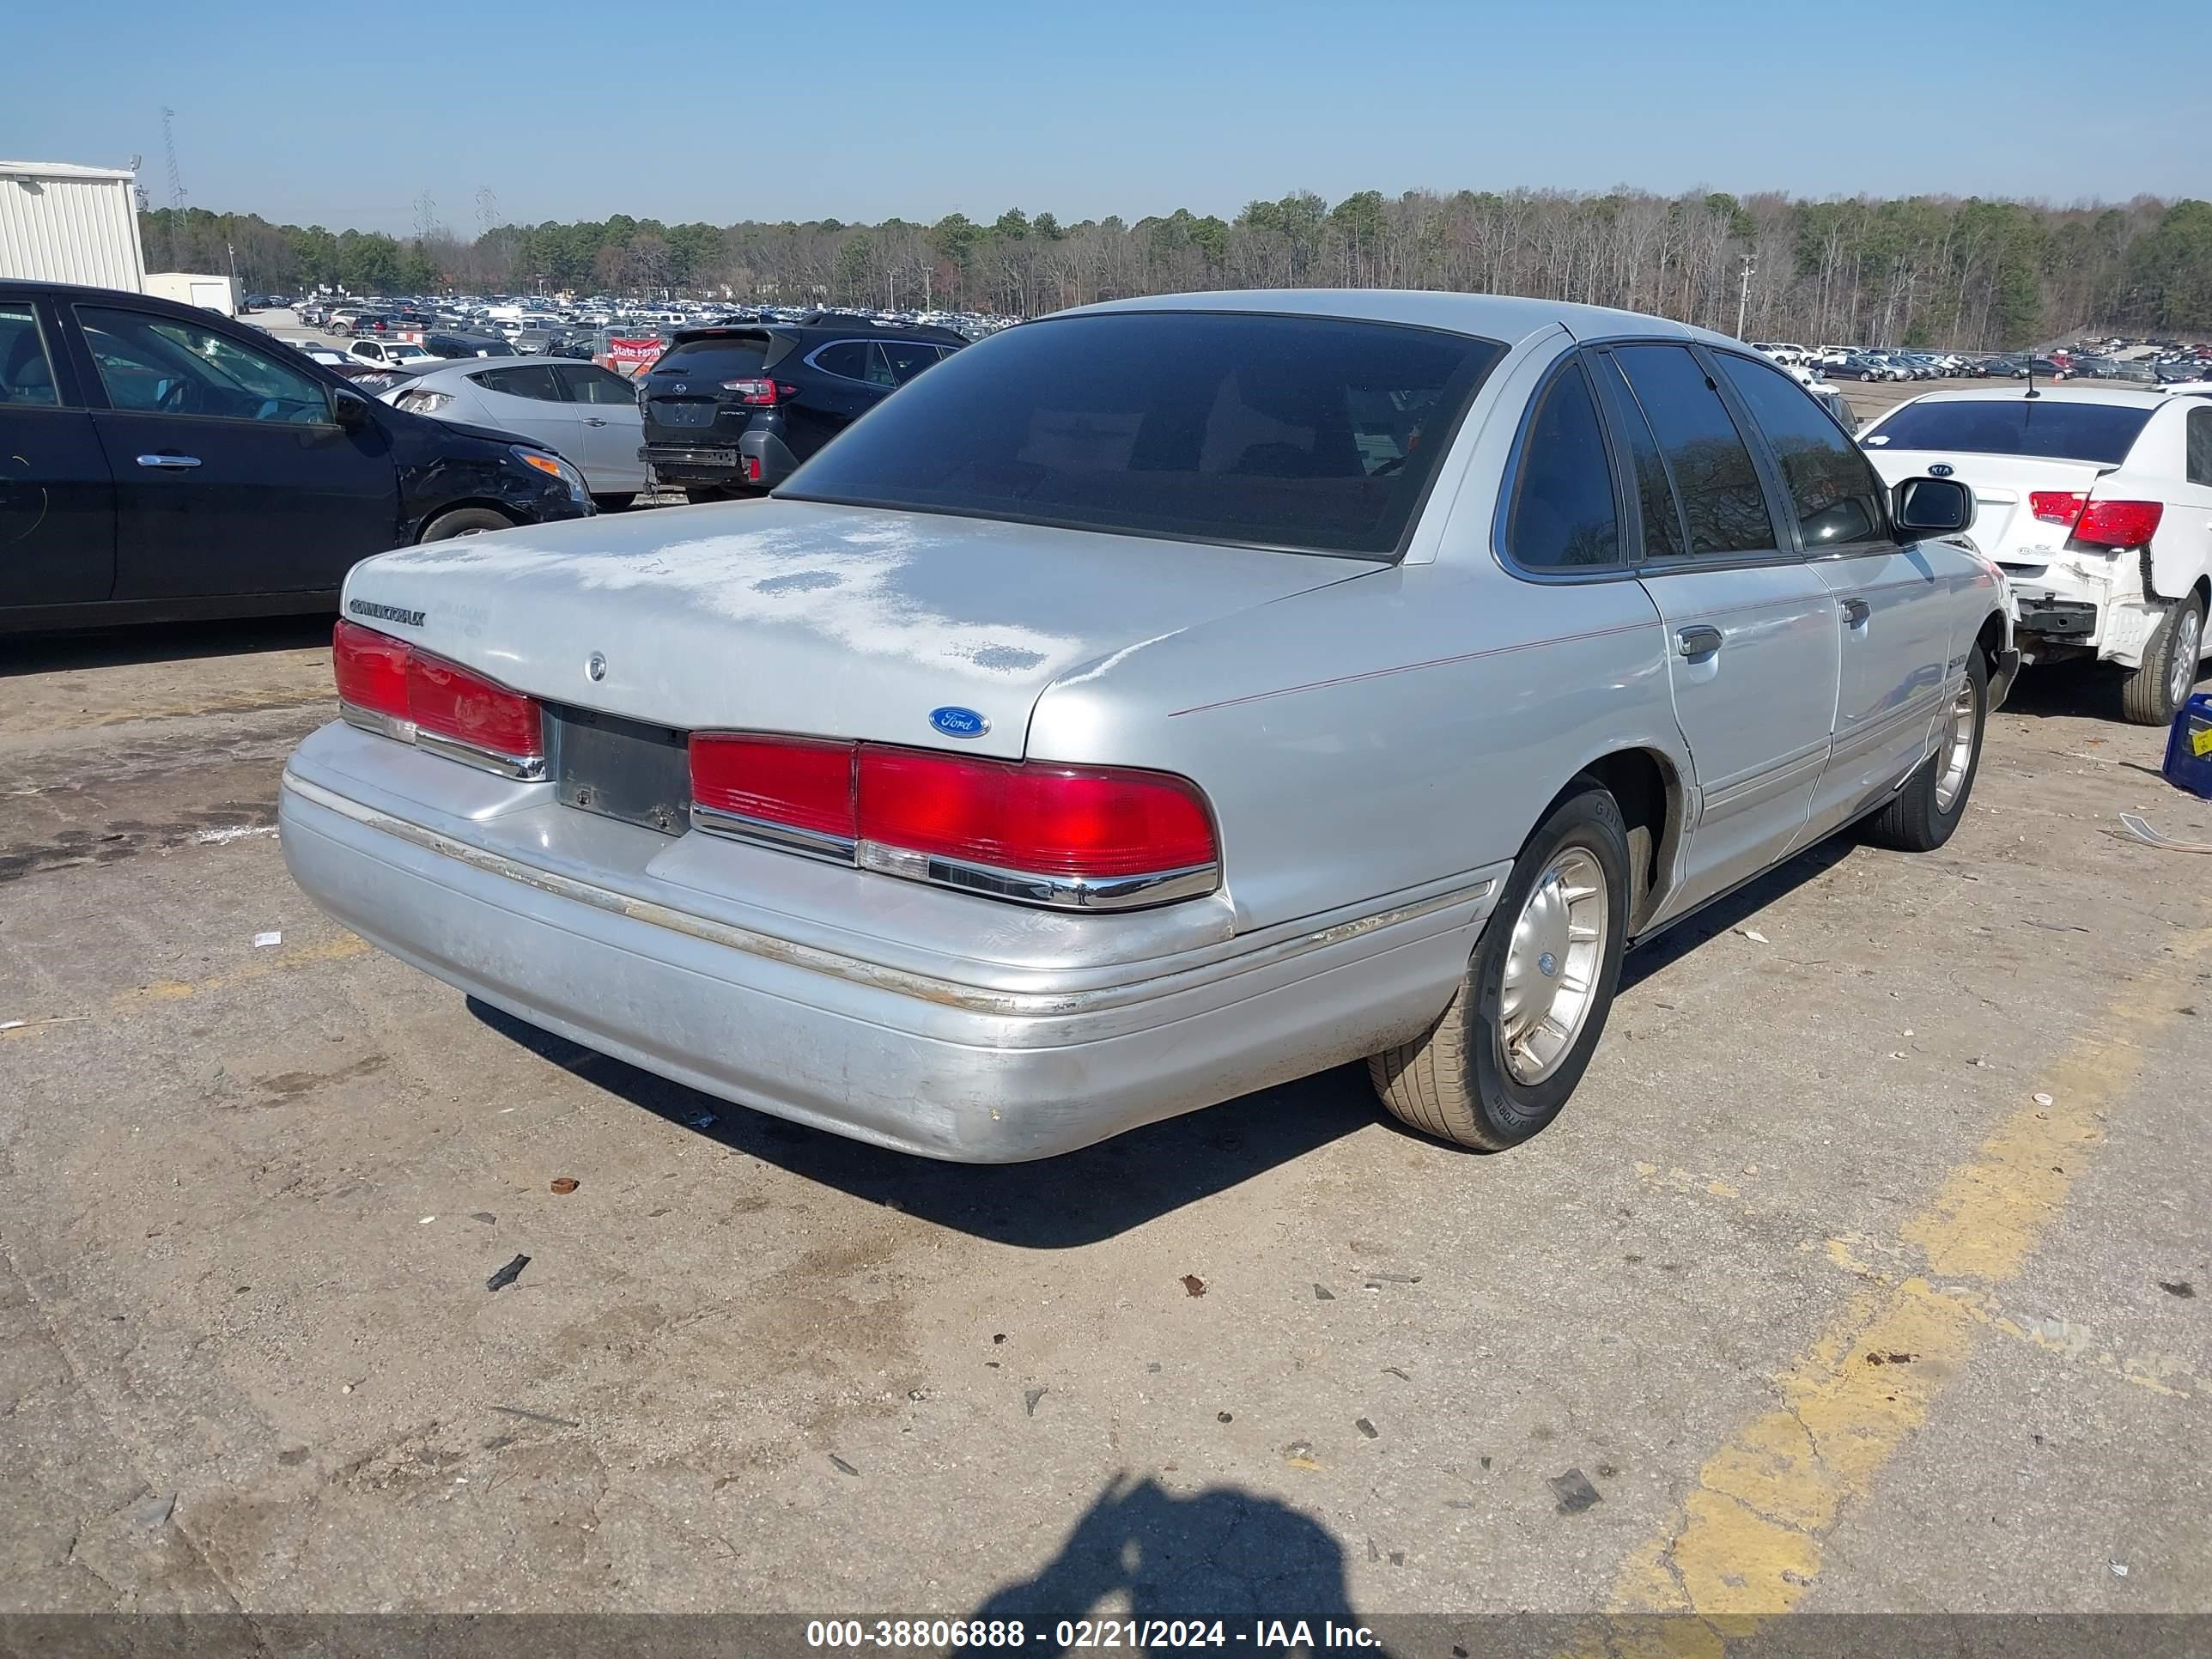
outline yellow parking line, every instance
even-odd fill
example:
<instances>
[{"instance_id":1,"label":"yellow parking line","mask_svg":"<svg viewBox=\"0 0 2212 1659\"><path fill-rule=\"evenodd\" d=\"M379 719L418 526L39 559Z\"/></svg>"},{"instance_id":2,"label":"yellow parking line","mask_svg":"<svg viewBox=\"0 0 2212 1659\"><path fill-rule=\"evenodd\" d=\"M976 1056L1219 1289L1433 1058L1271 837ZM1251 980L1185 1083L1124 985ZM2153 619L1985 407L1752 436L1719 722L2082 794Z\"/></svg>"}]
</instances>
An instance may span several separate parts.
<instances>
[{"instance_id":1,"label":"yellow parking line","mask_svg":"<svg viewBox=\"0 0 2212 1659\"><path fill-rule=\"evenodd\" d=\"M1711 1627L1690 1620L1627 1628L1651 1639L1632 1644L1674 1654L1714 1651L1741 1620L1786 1613L1801 1602L1822 1568L1824 1542L1966 1366L1977 1334L1992 1324L1976 1295L2014 1276L2054 1221L2086 1159L2102 1139L2101 1114L2130 1089L2142 1067L2147 1041L2175 1018L2176 998L2157 992L2212 944L2212 931L2199 931L2177 949L2167 964L2132 981L2084 1039L2058 1061L2044 1089L2052 1104L2029 1103L2006 1118L1972 1160L1954 1168L1927 1208L1900 1228L1901 1247L1919 1255L1923 1268L1893 1285L1856 1290L1806 1352L1769 1380L1780 1406L1753 1419L1709 1458L1666 1528L1632 1553L1619 1575L1610 1601L1619 1613L1690 1613L1722 1620Z\"/></svg>"},{"instance_id":2,"label":"yellow parking line","mask_svg":"<svg viewBox=\"0 0 2212 1659\"><path fill-rule=\"evenodd\" d=\"M364 939L343 932L327 940L279 949L247 962L230 972L193 981L161 979L108 997L106 1007L111 1012L126 1012L152 1002L172 1002L261 981L295 969L348 960L369 952L373 948ZM25 1024L0 1031L0 1042L28 1038L54 1026L78 1023L88 1016L52 1016L31 1019Z\"/></svg>"}]
</instances>

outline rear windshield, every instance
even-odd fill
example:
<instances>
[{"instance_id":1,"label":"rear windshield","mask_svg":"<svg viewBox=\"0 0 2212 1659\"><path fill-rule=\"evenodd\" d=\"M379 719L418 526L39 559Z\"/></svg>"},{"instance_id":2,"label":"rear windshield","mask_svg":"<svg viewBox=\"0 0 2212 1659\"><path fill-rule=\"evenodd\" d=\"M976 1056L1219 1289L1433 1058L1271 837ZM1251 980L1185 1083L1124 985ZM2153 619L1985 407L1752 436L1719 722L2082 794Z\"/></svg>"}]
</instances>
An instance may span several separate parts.
<instances>
[{"instance_id":1,"label":"rear windshield","mask_svg":"<svg viewBox=\"0 0 2212 1659\"><path fill-rule=\"evenodd\" d=\"M707 338L678 343L670 348L654 364L653 378L657 380L681 375L696 375L710 382L724 379L744 378L757 374L764 365L769 342L765 336Z\"/></svg>"},{"instance_id":2,"label":"rear windshield","mask_svg":"<svg viewBox=\"0 0 2212 1659\"><path fill-rule=\"evenodd\" d=\"M2001 399L1936 401L1901 407L1859 440L1865 447L2043 457L2110 465L2119 465L2150 416L2150 410L2124 405L2064 401L2046 396L2033 399L2017 396Z\"/></svg>"},{"instance_id":3,"label":"rear windshield","mask_svg":"<svg viewBox=\"0 0 2212 1659\"><path fill-rule=\"evenodd\" d=\"M1422 328L1331 319L1203 313L1129 313L1054 319L1010 330L959 351L901 390L805 465L779 495L1367 557L1395 555L1460 415L1505 348L1492 341Z\"/></svg>"}]
</instances>

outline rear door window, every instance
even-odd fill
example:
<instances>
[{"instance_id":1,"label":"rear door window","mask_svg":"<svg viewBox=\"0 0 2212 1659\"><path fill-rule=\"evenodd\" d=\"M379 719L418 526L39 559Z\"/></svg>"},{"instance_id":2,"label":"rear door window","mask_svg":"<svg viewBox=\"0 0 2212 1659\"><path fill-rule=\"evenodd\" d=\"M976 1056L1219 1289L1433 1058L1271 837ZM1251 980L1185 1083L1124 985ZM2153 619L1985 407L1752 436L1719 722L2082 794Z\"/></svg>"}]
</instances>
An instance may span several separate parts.
<instances>
[{"instance_id":1,"label":"rear door window","mask_svg":"<svg viewBox=\"0 0 2212 1659\"><path fill-rule=\"evenodd\" d=\"M1620 558L1620 533L1613 474L1589 384L1581 365L1571 362L1547 387L1525 436L1508 522L1506 547L1515 565L1536 571L1568 570L1617 564Z\"/></svg>"},{"instance_id":2,"label":"rear door window","mask_svg":"<svg viewBox=\"0 0 2212 1659\"><path fill-rule=\"evenodd\" d=\"M0 304L0 407L54 406L58 401L56 382L35 314L27 304Z\"/></svg>"},{"instance_id":3,"label":"rear door window","mask_svg":"<svg viewBox=\"0 0 2212 1659\"><path fill-rule=\"evenodd\" d=\"M864 342L840 342L821 348L812 357L813 365L823 373L854 380L864 380L868 378L871 347Z\"/></svg>"},{"instance_id":4,"label":"rear door window","mask_svg":"<svg viewBox=\"0 0 2212 1659\"><path fill-rule=\"evenodd\" d=\"M1155 311L1054 318L1012 329L957 352L813 456L779 495L1376 559L1398 554L1459 416L1504 349L1496 341L1440 330L1310 315Z\"/></svg>"},{"instance_id":5,"label":"rear door window","mask_svg":"<svg viewBox=\"0 0 2212 1659\"><path fill-rule=\"evenodd\" d=\"M878 343L875 349L884 355L894 384L902 386L939 362L938 348L925 343L902 341Z\"/></svg>"},{"instance_id":6,"label":"rear door window","mask_svg":"<svg viewBox=\"0 0 2212 1659\"><path fill-rule=\"evenodd\" d=\"M2188 412L2186 428L2186 478L2193 485L2212 486L2212 405L2191 409Z\"/></svg>"},{"instance_id":7,"label":"rear door window","mask_svg":"<svg viewBox=\"0 0 2212 1659\"><path fill-rule=\"evenodd\" d=\"M1617 347L1614 356L1652 430L1683 510L1691 557L1731 556L1776 550L1777 540L1765 492L1747 447L1718 392L1695 357L1683 346L1660 344Z\"/></svg>"},{"instance_id":8,"label":"rear door window","mask_svg":"<svg viewBox=\"0 0 2212 1659\"><path fill-rule=\"evenodd\" d=\"M1804 546L1808 551L1878 538L1883 534L1882 492L1878 478L1862 454L1814 400L1793 379L1767 366L1724 351L1713 356L1766 436L1778 458Z\"/></svg>"},{"instance_id":9,"label":"rear door window","mask_svg":"<svg viewBox=\"0 0 2212 1659\"><path fill-rule=\"evenodd\" d=\"M473 373L469 378L478 385L495 392L539 401L557 402L566 401L551 365L526 364Z\"/></svg>"},{"instance_id":10,"label":"rear door window","mask_svg":"<svg viewBox=\"0 0 2212 1659\"><path fill-rule=\"evenodd\" d=\"M1866 447L2063 459L2109 465L2120 465L2148 420L2151 409L2127 404L2069 401L2045 392L2033 400L2021 394L1987 398L1939 398L1899 407L1859 441Z\"/></svg>"},{"instance_id":11,"label":"rear door window","mask_svg":"<svg viewBox=\"0 0 2212 1659\"><path fill-rule=\"evenodd\" d=\"M572 401L586 404L635 406L635 386L610 370L588 363L571 362L551 366L554 373L566 388Z\"/></svg>"}]
</instances>

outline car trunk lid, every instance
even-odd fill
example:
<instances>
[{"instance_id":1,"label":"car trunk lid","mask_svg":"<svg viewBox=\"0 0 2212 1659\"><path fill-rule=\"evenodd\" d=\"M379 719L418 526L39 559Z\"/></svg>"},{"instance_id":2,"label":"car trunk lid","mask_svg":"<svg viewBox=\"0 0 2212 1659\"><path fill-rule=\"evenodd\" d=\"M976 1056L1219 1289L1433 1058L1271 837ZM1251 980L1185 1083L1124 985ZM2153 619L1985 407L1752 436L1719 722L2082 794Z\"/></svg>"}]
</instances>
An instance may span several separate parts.
<instances>
[{"instance_id":1,"label":"car trunk lid","mask_svg":"<svg viewBox=\"0 0 2212 1659\"><path fill-rule=\"evenodd\" d=\"M1035 699L1054 678L1121 648L1377 568L1370 562L1163 541L1035 526L773 500L757 503L606 516L401 550L356 565L346 586L345 614L543 700L678 731L732 729L881 741L1019 757Z\"/></svg>"},{"instance_id":2,"label":"car trunk lid","mask_svg":"<svg viewBox=\"0 0 2212 1659\"><path fill-rule=\"evenodd\" d=\"M1972 489L1978 511L1968 534L1984 553L2007 568L2038 573L2067 547L2069 524L2037 519L2030 497L2043 493L2090 492L2109 468L2092 462L2036 456L1999 455L1965 452L1869 448L1868 455L1886 483L1893 486L1908 478L1929 476L1950 477Z\"/></svg>"}]
</instances>

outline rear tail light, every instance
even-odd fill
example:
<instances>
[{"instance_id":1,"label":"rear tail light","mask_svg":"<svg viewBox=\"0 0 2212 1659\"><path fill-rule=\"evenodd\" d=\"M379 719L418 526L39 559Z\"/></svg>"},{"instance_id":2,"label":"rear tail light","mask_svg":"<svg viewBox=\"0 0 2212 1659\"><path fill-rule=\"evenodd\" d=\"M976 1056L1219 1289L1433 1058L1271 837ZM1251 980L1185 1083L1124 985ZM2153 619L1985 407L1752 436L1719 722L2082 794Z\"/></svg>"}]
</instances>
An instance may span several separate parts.
<instances>
[{"instance_id":1,"label":"rear tail light","mask_svg":"<svg viewBox=\"0 0 2212 1659\"><path fill-rule=\"evenodd\" d=\"M2139 546L2150 541L2162 520L2163 503L2142 501L2093 501L2087 491L2032 491L2029 499L2032 514L2040 521L2068 526L2073 539L2091 544L2114 547Z\"/></svg>"},{"instance_id":2,"label":"rear tail light","mask_svg":"<svg viewBox=\"0 0 2212 1659\"><path fill-rule=\"evenodd\" d=\"M1113 908L1163 902L1211 891L1218 884L1218 851L1210 811L1201 793L1186 779L1152 771L975 759L896 747L744 735L696 734L690 742L694 823L702 830L807 851L884 873L1059 908Z\"/></svg>"},{"instance_id":3,"label":"rear tail light","mask_svg":"<svg viewBox=\"0 0 2212 1659\"><path fill-rule=\"evenodd\" d=\"M757 456L749 455L744 458L744 465L747 481L755 483L761 483L763 477L763 459Z\"/></svg>"},{"instance_id":4,"label":"rear tail light","mask_svg":"<svg viewBox=\"0 0 2212 1659\"><path fill-rule=\"evenodd\" d=\"M2083 509L2072 533L2075 540L2113 547L2139 546L2150 542L2162 520L2163 504L2156 501L2090 501Z\"/></svg>"},{"instance_id":5,"label":"rear tail light","mask_svg":"<svg viewBox=\"0 0 2212 1659\"><path fill-rule=\"evenodd\" d=\"M712 830L784 842L850 860L857 837L854 776L854 744L805 739L744 735L697 734L690 740L690 776L696 823Z\"/></svg>"},{"instance_id":6,"label":"rear tail light","mask_svg":"<svg viewBox=\"0 0 2212 1659\"><path fill-rule=\"evenodd\" d=\"M343 714L350 723L514 778L532 780L544 777L544 746L539 708L531 698L391 636L341 620L333 635L333 667Z\"/></svg>"},{"instance_id":7,"label":"rear tail light","mask_svg":"<svg viewBox=\"0 0 2212 1659\"><path fill-rule=\"evenodd\" d=\"M2087 501L2087 491L2031 491L2029 500L2032 514L2039 521L2069 526L2073 525Z\"/></svg>"},{"instance_id":8,"label":"rear tail light","mask_svg":"<svg viewBox=\"0 0 2212 1659\"><path fill-rule=\"evenodd\" d=\"M720 390L737 394L739 403L749 406L771 406L778 401L778 388L775 381L767 379L749 378L726 380L720 383Z\"/></svg>"}]
</instances>

